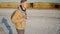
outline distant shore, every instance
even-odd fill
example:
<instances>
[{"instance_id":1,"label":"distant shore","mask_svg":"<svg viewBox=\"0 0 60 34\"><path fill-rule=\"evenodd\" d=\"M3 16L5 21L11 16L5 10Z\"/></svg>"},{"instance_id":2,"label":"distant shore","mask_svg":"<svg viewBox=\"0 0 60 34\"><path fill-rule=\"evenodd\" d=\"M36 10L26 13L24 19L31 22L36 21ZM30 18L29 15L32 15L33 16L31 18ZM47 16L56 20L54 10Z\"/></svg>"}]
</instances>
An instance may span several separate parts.
<instances>
[{"instance_id":1,"label":"distant shore","mask_svg":"<svg viewBox=\"0 0 60 34\"><path fill-rule=\"evenodd\" d=\"M60 3L54 3L42 2L36 2L32 3L28 3L28 8L31 9L31 8L36 9L60 9ZM0 2L0 8L17 8L20 4L21 3L15 2Z\"/></svg>"}]
</instances>

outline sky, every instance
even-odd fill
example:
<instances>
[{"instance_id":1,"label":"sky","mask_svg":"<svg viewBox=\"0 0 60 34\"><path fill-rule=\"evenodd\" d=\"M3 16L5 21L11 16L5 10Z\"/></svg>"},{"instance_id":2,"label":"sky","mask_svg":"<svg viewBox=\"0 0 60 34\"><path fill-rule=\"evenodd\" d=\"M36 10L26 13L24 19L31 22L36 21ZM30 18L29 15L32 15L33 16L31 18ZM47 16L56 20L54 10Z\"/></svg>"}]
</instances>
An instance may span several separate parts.
<instances>
[{"instance_id":1,"label":"sky","mask_svg":"<svg viewBox=\"0 0 60 34\"><path fill-rule=\"evenodd\" d=\"M31 2L45 2L56 3L60 3L60 0L28 0L26 1L30 3ZM20 0L0 0L0 2L20 2Z\"/></svg>"}]
</instances>

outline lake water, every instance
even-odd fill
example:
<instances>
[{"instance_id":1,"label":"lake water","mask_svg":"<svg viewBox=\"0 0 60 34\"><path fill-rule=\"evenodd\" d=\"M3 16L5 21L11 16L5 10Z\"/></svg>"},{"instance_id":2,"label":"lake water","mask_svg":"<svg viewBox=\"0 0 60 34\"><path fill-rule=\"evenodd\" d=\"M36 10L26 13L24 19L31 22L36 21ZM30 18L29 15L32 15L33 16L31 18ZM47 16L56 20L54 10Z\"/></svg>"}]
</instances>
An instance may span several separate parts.
<instances>
[{"instance_id":1,"label":"lake water","mask_svg":"<svg viewBox=\"0 0 60 34\"><path fill-rule=\"evenodd\" d=\"M60 34L60 10L42 10L43 9L39 10L39 9L29 9L27 11L28 18L26 23L25 34ZM8 24L10 25L13 32L13 34L17 34L16 29L15 29L15 25L11 22L10 17L11 17L11 15L15 11L15 9L10 9L10 8L0 8L0 23L2 23L2 19L5 18L7 21ZM4 27L0 24L1 26L0 27L3 27L4 30L6 31L5 33L7 33L8 34L8 32L7 31L10 31L7 28L5 28L5 26ZM5 28L5 29L4 28ZM5 29L6 29L6 30ZM3 34L4 34L4 33Z\"/></svg>"}]
</instances>

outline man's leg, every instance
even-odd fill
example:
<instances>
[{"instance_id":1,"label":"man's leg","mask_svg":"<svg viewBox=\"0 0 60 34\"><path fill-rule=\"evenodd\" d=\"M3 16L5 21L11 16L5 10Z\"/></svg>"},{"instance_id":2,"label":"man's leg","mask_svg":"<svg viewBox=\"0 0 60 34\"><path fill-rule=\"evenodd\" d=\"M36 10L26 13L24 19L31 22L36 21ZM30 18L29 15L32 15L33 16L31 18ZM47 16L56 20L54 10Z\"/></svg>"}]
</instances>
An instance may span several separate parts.
<instances>
[{"instance_id":1,"label":"man's leg","mask_svg":"<svg viewBox=\"0 0 60 34\"><path fill-rule=\"evenodd\" d=\"M24 32L24 28L23 30L19 30L17 29L18 34L24 34L25 30Z\"/></svg>"}]
</instances>

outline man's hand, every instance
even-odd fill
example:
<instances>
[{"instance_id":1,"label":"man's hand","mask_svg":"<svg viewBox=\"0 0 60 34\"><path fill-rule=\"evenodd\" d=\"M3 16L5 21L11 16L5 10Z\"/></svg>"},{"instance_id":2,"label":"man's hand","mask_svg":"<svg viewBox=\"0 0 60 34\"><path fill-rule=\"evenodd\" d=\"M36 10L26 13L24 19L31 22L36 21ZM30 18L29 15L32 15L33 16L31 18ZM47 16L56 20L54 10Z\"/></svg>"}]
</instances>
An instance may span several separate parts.
<instances>
[{"instance_id":1,"label":"man's hand","mask_svg":"<svg viewBox=\"0 0 60 34\"><path fill-rule=\"evenodd\" d=\"M28 18L26 14L25 19L27 19Z\"/></svg>"}]
</instances>

